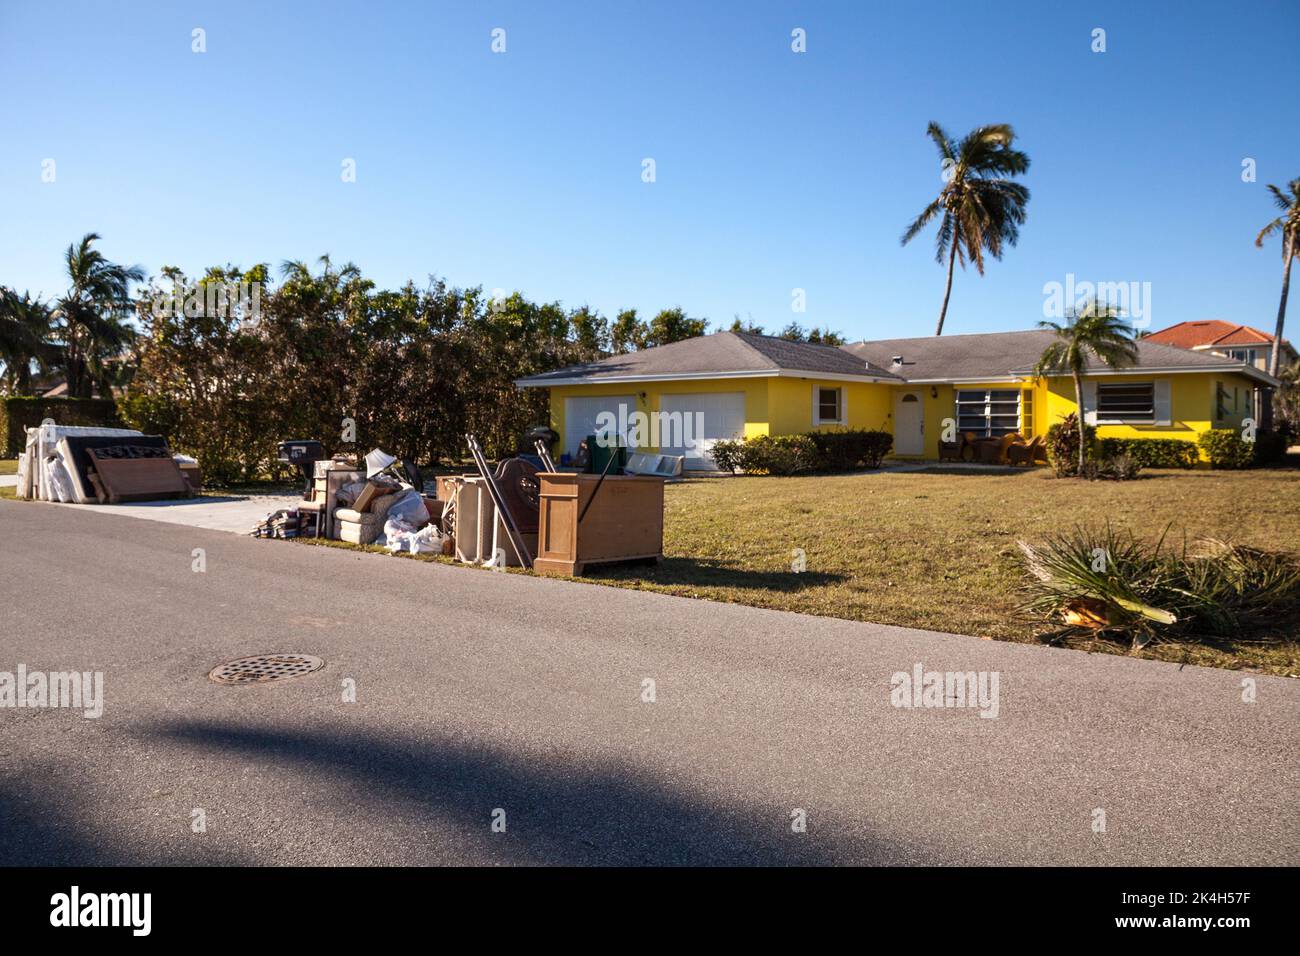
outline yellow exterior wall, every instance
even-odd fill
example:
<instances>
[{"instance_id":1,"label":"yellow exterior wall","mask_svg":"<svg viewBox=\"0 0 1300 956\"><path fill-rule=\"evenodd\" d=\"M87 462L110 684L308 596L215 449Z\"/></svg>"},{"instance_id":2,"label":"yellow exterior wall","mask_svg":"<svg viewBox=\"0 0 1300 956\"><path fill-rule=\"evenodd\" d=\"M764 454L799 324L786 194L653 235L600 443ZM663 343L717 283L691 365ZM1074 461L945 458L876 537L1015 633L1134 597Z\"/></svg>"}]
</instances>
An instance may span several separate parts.
<instances>
[{"instance_id":1,"label":"yellow exterior wall","mask_svg":"<svg viewBox=\"0 0 1300 956\"><path fill-rule=\"evenodd\" d=\"M671 394L742 392L745 396L745 436L795 434L812 430L813 386L844 388L847 428L894 431L893 412L895 395L911 390L922 396L925 426L923 458L936 459L945 419L956 419L955 391L959 389L1017 389L1033 391L1032 427L1021 428L1026 438L1042 434L1076 408L1072 379L1063 376L1015 383L994 382L953 385L897 385L819 380L815 378L764 377L671 381L626 382L552 387L550 391L551 426L564 437L566 397L631 394L637 396L637 410L649 413L659 411L661 396ZM1100 425L1097 433L1100 438L1170 438L1194 442L1209 428L1238 428L1250 412L1253 381L1236 374L1192 373L1145 377L1138 380L1166 380L1170 383L1171 424L1167 426L1143 425ZM1215 420L1217 387L1225 388L1226 416ZM1088 378L1097 383L1133 381L1135 376L1097 375ZM839 426L825 425L822 430L832 430Z\"/></svg>"},{"instance_id":2,"label":"yellow exterior wall","mask_svg":"<svg viewBox=\"0 0 1300 956\"><path fill-rule=\"evenodd\" d=\"M891 430L889 387L881 384L817 380L813 378L761 377L660 382L656 381L609 383L552 387L550 391L550 424L561 436L561 446L565 435L565 399L569 397L632 394L637 396L637 410L648 413L660 411L661 396L675 394L743 392L745 396L745 436L795 434L812 430L813 386L843 388L848 428ZM824 425L820 430L832 430L838 426Z\"/></svg>"}]
</instances>

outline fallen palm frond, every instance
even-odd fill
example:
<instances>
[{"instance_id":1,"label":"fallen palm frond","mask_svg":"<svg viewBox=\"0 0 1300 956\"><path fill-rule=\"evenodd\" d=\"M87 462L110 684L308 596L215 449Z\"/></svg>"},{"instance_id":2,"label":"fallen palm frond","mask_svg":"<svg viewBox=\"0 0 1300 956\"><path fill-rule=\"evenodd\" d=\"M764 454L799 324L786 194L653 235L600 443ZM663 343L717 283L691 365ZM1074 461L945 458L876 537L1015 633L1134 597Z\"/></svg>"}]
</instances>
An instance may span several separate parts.
<instances>
[{"instance_id":1,"label":"fallen palm frond","mask_svg":"<svg viewBox=\"0 0 1300 956\"><path fill-rule=\"evenodd\" d=\"M1153 641L1194 640L1204 637L1225 637L1273 642L1286 639L1300 630L1300 561L1293 555L1235 546L1213 539L1198 540L1194 548L1166 548L1164 535L1152 546L1106 525L1100 528L1076 527L1072 532L1055 536L1037 547L1018 541L1027 575L1025 610L1062 622L1066 629L1054 636L1089 633L1114 639L1126 639L1139 648Z\"/></svg>"}]
</instances>

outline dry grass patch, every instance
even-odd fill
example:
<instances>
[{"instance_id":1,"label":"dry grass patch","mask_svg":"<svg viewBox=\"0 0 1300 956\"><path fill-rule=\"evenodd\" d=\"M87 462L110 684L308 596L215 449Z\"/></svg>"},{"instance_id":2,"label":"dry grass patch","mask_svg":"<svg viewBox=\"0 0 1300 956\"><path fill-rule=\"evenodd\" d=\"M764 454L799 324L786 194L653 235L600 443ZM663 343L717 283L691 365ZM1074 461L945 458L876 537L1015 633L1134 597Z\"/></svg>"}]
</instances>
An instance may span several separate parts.
<instances>
[{"instance_id":1,"label":"dry grass patch","mask_svg":"<svg viewBox=\"0 0 1300 956\"><path fill-rule=\"evenodd\" d=\"M1152 471L1131 482L1087 482L1052 478L1044 469L1009 474L935 471L920 473L881 472L827 477L697 479L669 486L666 500L664 563L657 567L632 566L593 571L590 576L605 583L798 612L1029 642L1046 627L1018 610L1024 598L1016 540L1035 542L1074 525L1105 521L1142 537L1157 538L1171 525L1171 536L1211 536L1267 550L1292 550L1300 539L1300 471L1284 469L1240 472ZM1300 647L1296 642L1298 622L1279 622L1292 639L1278 647L1233 643L1151 646L1140 656L1300 676ZM806 572L792 572L798 548L805 554ZM1094 649L1127 654L1127 648L1097 642Z\"/></svg>"}]
</instances>

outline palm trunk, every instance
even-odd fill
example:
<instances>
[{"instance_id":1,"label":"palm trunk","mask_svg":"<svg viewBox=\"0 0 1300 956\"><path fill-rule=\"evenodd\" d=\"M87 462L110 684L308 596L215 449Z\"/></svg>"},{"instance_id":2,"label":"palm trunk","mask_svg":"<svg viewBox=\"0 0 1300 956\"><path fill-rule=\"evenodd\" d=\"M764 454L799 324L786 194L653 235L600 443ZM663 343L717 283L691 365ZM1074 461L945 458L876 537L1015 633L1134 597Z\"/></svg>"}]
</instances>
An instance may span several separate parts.
<instances>
[{"instance_id":1,"label":"palm trunk","mask_svg":"<svg viewBox=\"0 0 1300 956\"><path fill-rule=\"evenodd\" d=\"M1078 474L1082 477L1084 473L1085 460L1086 430L1081 376L1075 370L1072 374L1075 385L1079 447Z\"/></svg>"},{"instance_id":2,"label":"palm trunk","mask_svg":"<svg viewBox=\"0 0 1300 956\"><path fill-rule=\"evenodd\" d=\"M942 333L951 292L958 239L955 228L949 255L945 293L935 335L939 337Z\"/></svg>"},{"instance_id":3,"label":"palm trunk","mask_svg":"<svg viewBox=\"0 0 1300 956\"><path fill-rule=\"evenodd\" d=\"M1295 257L1294 236L1291 236L1287 243L1282 288L1275 330L1275 335L1272 345L1269 366L1269 374L1276 377L1279 369L1280 357L1289 284L1289 279L1292 261Z\"/></svg>"}]
</instances>

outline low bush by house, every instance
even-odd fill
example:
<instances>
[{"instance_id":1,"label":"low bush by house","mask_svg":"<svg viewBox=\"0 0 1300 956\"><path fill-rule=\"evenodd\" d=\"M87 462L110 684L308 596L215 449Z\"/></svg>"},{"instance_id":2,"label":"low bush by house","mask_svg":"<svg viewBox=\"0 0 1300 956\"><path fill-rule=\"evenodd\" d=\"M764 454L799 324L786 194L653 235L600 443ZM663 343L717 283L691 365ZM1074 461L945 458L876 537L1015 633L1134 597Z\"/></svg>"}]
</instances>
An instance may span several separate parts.
<instances>
[{"instance_id":1,"label":"low bush by house","mask_svg":"<svg viewBox=\"0 0 1300 956\"><path fill-rule=\"evenodd\" d=\"M1232 429L1212 429L1201 434L1199 444L1214 469L1236 469L1247 468L1253 464L1255 455L1254 443L1245 441L1237 431Z\"/></svg>"},{"instance_id":2,"label":"low bush by house","mask_svg":"<svg viewBox=\"0 0 1300 956\"><path fill-rule=\"evenodd\" d=\"M1113 458L1125 455L1143 467L1154 468L1174 468L1191 469L1196 467L1200 460L1198 446L1195 442L1177 439L1135 438L1102 438L1099 444L1101 458Z\"/></svg>"},{"instance_id":3,"label":"low bush by house","mask_svg":"<svg viewBox=\"0 0 1300 956\"><path fill-rule=\"evenodd\" d=\"M1075 476L1078 472L1079 448L1078 420L1073 412L1063 418L1061 422L1051 425L1046 433L1046 453L1049 463L1058 477ZM1085 424L1084 429L1086 445L1085 450L1085 460L1096 458L1096 427Z\"/></svg>"},{"instance_id":4,"label":"low bush by house","mask_svg":"<svg viewBox=\"0 0 1300 956\"><path fill-rule=\"evenodd\" d=\"M877 468L892 446L892 436L888 432L867 430L840 430L781 436L760 435L741 440L718 441L713 446L711 452L719 469L733 473L740 470L748 474L791 475L801 473L847 471L861 467Z\"/></svg>"}]
</instances>

